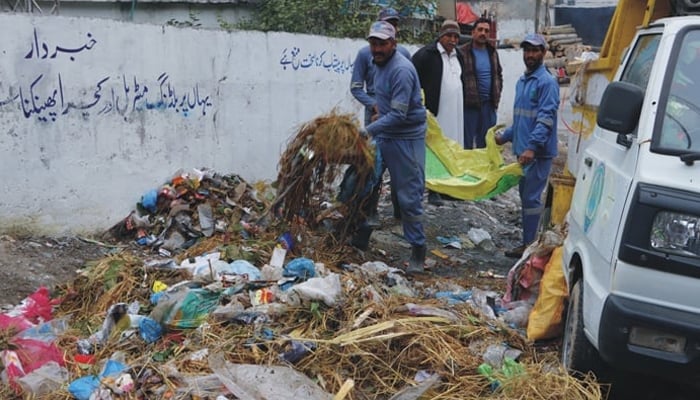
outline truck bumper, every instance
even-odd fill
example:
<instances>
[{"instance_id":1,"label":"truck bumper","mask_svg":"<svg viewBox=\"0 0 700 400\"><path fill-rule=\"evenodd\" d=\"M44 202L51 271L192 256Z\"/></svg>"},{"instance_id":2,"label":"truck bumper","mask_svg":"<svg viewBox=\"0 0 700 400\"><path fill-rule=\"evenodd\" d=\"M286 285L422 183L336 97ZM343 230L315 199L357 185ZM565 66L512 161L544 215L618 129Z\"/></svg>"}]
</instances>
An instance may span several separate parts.
<instances>
[{"instance_id":1,"label":"truck bumper","mask_svg":"<svg viewBox=\"0 0 700 400\"><path fill-rule=\"evenodd\" d=\"M599 351L602 358L612 366L686 382L693 382L700 379L700 315L630 299L614 295L609 295L604 305L599 332ZM643 331L647 335L638 335Z\"/></svg>"}]
</instances>

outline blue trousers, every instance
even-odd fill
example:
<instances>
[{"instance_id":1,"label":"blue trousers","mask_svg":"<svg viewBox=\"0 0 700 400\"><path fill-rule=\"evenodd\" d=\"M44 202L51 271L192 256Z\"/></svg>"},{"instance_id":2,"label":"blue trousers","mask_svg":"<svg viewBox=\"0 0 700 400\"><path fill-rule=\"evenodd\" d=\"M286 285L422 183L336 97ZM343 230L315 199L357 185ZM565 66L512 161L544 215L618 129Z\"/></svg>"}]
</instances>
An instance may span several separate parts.
<instances>
[{"instance_id":1,"label":"blue trousers","mask_svg":"<svg viewBox=\"0 0 700 400\"><path fill-rule=\"evenodd\" d=\"M425 244L426 240L423 225L423 206L422 199L425 187L425 168L426 148L425 139L406 140L400 139L386 139L382 138L376 140L391 178L391 191L396 194L401 211L403 231L405 239L412 245L421 246Z\"/></svg>"},{"instance_id":2,"label":"blue trousers","mask_svg":"<svg viewBox=\"0 0 700 400\"><path fill-rule=\"evenodd\" d=\"M542 200L542 194L546 186L553 160L550 158L534 158L533 162L523 167L524 176L519 180L519 191L522 209L521 213L523 233L523 245L528 245L533 242L536 238L541 214L544 208Z\"/></svg>"},{"instance_id":3,"label":"blue trousers","mask_svg":"<svg viewBox=\"0 0 700 400\"><path fill-rule=\"evenodd\" d=\"M487 147L485 138L488 130L495 125L497 120L496 111L490 101L482 103L481 108L473 108L465 107L464 116L464 149L483 148Z\"/></svg>"}]
</instances>

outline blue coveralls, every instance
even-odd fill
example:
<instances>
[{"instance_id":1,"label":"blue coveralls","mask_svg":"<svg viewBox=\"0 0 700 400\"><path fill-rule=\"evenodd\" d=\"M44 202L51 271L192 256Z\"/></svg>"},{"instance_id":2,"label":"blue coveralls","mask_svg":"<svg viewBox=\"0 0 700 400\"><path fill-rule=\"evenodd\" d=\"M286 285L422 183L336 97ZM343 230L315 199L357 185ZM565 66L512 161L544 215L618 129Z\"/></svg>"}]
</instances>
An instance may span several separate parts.
<instances>
[{"instance_id":1,"label":"blue coveralls","mask_svg":"<svg viewBox=\"0 0 700 400\"><path fill-rule=\"evenodd\" d=\"M353 97L365 106L364 125L365 127L371 123L371 117L373 113L373 109L376 102L374 98L375 93L374 86L374 80L375 66L373 62L373 58L369 46L365 46L358 51L353 65L353 69L350 86L350 90ZM408 59L411 58L410 52L403 46L397 46L397 51Z\"/></svg>"},{"instance_id":2,"label":"blue coveralls","mask_svg":"<svg viewBox=\"0 0 700 400\"><path fill-rule=\"evenodd\" d=\"M427 126L426 119L426 111L422 103L419 78L413 64L405 57L397 56L396 51L383 66L375 65L374 87L376 100L379 111L379 118L367 126L366 130L376 140L391 178L391 189L396 193L402 214L404 237L412 246L423 246L426 242L423 226L423 213L422 198L425 187L425 138Z\"/></svg>"},{"instance_id":3,"label":"blue coveralls","mask_svg":"<svg viewBox=\"0 0 700 400\"><path fill-rule=\"evenodd\" d=\"M542 195L551 169L553 158L557 157L557 112L559 104L559 86L556 80L547 70L545 66L541 65L534 72L525 74L517 81L513 113L513 124L503 132L502 139L506 141L512 141L513 152L517 157L526 150L533 150L535 155L533 162L523 167L524 174L519 183L519 189L522 211L523 245L527 245L533 242L536 238L540 217L543 210Z\"/></svg>"}]
</instances>

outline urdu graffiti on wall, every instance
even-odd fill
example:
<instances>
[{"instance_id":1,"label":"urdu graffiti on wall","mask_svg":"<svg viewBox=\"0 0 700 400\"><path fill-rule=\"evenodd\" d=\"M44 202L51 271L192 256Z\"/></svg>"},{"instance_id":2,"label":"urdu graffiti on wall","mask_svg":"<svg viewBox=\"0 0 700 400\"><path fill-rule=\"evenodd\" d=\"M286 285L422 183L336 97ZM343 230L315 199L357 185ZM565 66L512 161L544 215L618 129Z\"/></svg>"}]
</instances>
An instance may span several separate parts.
<instances>
[{"instance_id":1,"label":"urdu graffiti on wall","mask_svg":"<svg viewBox=\"0 0 700 400\"><path fill-rule=\"evenodd\" d=\"M27 59L35 58L40 59L55 59L59 53L72 54L78 53L84 50L91 50L97 42L89 31L87 34L89 41L81 46L77 47L71 47L55 46L50 52L50 47L46 42L42 42L41 47L39 44L39 36L35 27L33 35L34 39L31 45L31 48L24 58ZM75 61L75 57L71 54L69 57L71 61Z\"/></svg>"},{"instance_id":2,"label":"urdu graffiti on wall","mask_svg":"<svg viewBox=\"0 0 700 400\"><path fill-rule=\"evenodd\" d=\"M203 116L207 114L206 108L212 106L209 96L200 97L198 84L183 93L178 94L175 87L169 80L168 74L162 73L157 79L159 88L148 98L149 88L146 84L140 83L137 76L127 79L125 75L115 78L108 76L99 79L94 86L87 91L88 95L81 99L76 99L81 96L68 93L62 77L59 72L56 85L52 85L48 79L44 81L43 74L38 76L29 86L27 91L20 86L18 97L25 119L34 116L40 121L47 122L54 122L60 115L65 115L74 110L86 117L91 115L88 110L93 110L97 116L112 113L119 114L125 118L130 113L137 111L156 109L162 110L171 109L185 116L196 110L200 110ZM42 84L49 81L48 85Z\"/></svg>"},{"instance_id":3,"label":"urdu graffiti on wall","mask_svg":"<svg viewBox=\"0 0 700 400\"><path fill-rule=\"evenodd\" d=\"M213 106L211 97L205 93L200 93L200 84L178 88L165 71L153 79L143 79L137 76L124 73L96 78L94 85L80 88L78 84L72 84L63 72L52 74L39 73L26 81L10 86L10 93L0 103L0 108L14 104L22 111L24 117L28 119L33 118L42 122L55 122L59 117L72 113L79 113L84 118L113 114L117 114L126 120L129 114L146 110L172 111L186 117L196 113L206 117L208 108ZM85 51L92 50L98 42L91 33L87 33L88 41L79 47L59 46L50 46L45 42L40 42L38 33L35 27L31 47L24 57L25 60L52 60L63 54L69 54L70 61L75 61L75 54Z\"/></svg>"},{"instance_id":4,"label":"urdu graffiti on wall","mask_svg":"<svg viewBox=\"0 0 700 400\"><path fill-rule=\"evenodd\" d=\"M354 64L349 57L344 61L335 53L329 53L326 49L320 52L310 52L307 54L301 54L301 49L298 47L293 47L290 49L284 48L279 62L283 69L297 70L311 68L320 68L340 74L351 72Z\"/></svg>"}]
</instances>

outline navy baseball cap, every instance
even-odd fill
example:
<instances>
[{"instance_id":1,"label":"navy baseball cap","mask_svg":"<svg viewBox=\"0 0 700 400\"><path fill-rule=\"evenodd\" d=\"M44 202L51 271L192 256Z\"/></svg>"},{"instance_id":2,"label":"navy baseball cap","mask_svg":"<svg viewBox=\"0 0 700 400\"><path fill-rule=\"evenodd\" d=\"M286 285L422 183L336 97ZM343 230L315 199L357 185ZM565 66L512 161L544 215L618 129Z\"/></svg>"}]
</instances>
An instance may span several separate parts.
<instances>
[{"instance_id":1,"label":"navy baseball cap","mask_svg":"<svg viewBox=\"0 0 700 400\"><path fill-rule=\"evenodd\" d=\"M399 14L394 8L388 7L389 8L385 8L380 11L378 20L382 21L397 20L397 22L400 18Z\"/></svg>"},{"instance_id":2,"label":"navy baseball cap","mask_svg":"<svg viewBox=\"0 0 700 400\"><path fill-rule=\"evenodd\" d=\"M548 46L547 47L547 43L545 39L542 35L534 33L530 33L532 34L527 34L523 40L520 44L522 48L525 44L529 44L533 46L539 46L546 50Z\"/></svg>"}]
</instances>

